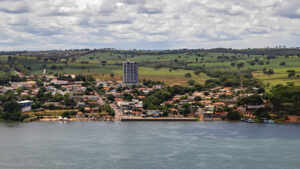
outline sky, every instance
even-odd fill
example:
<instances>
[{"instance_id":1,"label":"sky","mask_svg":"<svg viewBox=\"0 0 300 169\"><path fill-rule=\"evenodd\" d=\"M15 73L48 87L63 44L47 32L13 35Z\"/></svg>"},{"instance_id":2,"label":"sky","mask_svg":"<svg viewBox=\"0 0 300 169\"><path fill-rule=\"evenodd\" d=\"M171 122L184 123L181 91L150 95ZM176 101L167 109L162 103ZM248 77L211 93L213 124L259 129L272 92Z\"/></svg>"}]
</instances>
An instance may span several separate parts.
<instances>
[{"instance_id":1,"label":"sky","mask_svg":"<svg viewBox=\"0 0 300 169\"><path fill-rule=\"evenodd\" d=\"M144 49L156 50L190 48L194 49L223 47L228 48L255 48L272 47L283 45L290 47L300 47L300 0L0 0L0 50L37 50L60 49L89 48Z\"/></svg>"}]
</instances>

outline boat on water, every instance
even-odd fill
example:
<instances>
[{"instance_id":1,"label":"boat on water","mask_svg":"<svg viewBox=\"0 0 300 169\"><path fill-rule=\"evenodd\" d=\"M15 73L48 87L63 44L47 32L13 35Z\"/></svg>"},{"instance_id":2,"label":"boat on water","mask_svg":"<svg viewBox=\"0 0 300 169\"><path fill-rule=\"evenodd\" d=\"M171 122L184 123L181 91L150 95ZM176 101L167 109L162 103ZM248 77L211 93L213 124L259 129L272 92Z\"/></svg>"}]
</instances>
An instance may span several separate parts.
<instances>
[{"instance_id":1,"label":"boat on water","mask_svg":"<svg viewBox=\"0 0 300 169\"><path fill-rule=\"evenodd\" d=\"M264 123L274 123L274 121L270 119L266 120L264 120Z\"/></svg>"},{"instance_id":2,"label":"boat on water","mask_svg":"<svg viewBox=\"0 0 300 169\"><path fill-rule=\"evenodd\" d=\"M254 120L251 118L242 118L241 121L249 123L254 123Z\"/></svg>"},{"instance_id":3,"label":"boat on water","mask_svg":"<svg viewBox=\"0 0 300 169\"><path fill-rule=\"evenodd\" d=\"M246 118L242 118L241 121L246 122L249 120Z\"/></svg>"},{"instance_id":4,"label":"boat on water","mask_svg":"<svg viewBox=\"0 0 300 169\"><path fill-rule=\"evenodd\" d=\"M248 118L247 121L249 123L254 123L254 120L252 118Z\"/></svg>"}]
</instances>

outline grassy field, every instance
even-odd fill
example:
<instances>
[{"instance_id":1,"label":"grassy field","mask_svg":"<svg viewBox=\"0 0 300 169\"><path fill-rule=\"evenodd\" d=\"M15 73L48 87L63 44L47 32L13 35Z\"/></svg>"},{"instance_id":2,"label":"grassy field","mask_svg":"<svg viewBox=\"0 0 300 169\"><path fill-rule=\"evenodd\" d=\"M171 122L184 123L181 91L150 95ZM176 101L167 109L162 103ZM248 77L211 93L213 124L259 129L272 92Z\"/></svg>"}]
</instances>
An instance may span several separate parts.
<instances>
[{"instance_id":1,"label":"grassy field","mask_svg":"<svg viewBox=\"0 0 300 169\"><path fill-rule=\"evenodd\" d=\"M47 72L57 73L72 74L90 74L95 76L100 79L118 80L122 80L122 66L111 65L107 65L103 66L102 64L91 63L87 64L75 63L68 63L67 65L63 63L43 63L27 61L23 61L22 64L26 66L30 66L33 74L42 74L44 69L42 65L47 65L46 68ZM188 80L194 80L199 83L203 83L209 78L206 74L202 73L198 76L193 73L193 71L180 69L176 70L169 71L169 69L165 68L158 69L143 67L139 67L139 78L140 80L144 79L148 79L158 81L163 81L167 84L175 83L179 83L186 84ZM192 78L186 78L183 76L187 73L192 73ZM58 69L52 70L51 68L52 65L56 65ZM109 74L113 73L116 75L112 78ZM63 69L58 68L62 67Z\"/></svg>"},{"instance_id":2,"label":"grassy field","mask_svg":"<svg viewBox=\"0 0 300 169\"><path fill-rule=\"evenodd\" d=\"M258 71L253 73L256 78L260 79L266 84L270 84L270 86L273 86L279 84L286 84L290 82L292 82L296 85L300 85L300 77L288 77L288 75L287 70L291 70L290 69L284 68L280 69L274 69L274 73L273 75L269 75L265 74L261 71ZM300 67L292 69L296 71L296 74L300 74Z\"/></svg>"},{"instance_id":3,"label":"grassy field","mask_svg":"<svg viewBox=\"0 0 300 169\"><path fill-rule=\"evenodd\" d=\"M202 84L209 78L206 74L202 73L198 76L193 73L193 71L187 70L176 70L168 71L170 70L166 68L162 68L157 70L152 68L140 67L139 70L139 78L142 79L148 79L158 81L163 81L167 84L176 83L186 84L188 80L194 80L198 83ZM191 73L192 75L192 77L190 78L186 78L183 76L187 73ZM119 70L114 72L117 73L115 74L122 75L122 70Z\"/></svg>"},{"instance_id":4,"label":"grassy field","mask_svg":"<svg viewBox=\"0 0 300 169\"><path fill-rule=\"evenodd\" d=\"M266 84L270 83L271 85L284 84L287 82L293 82L297 85L300 85L299 79L297 78L292 79L287 77L287 73L286 70L297 70L296 74L300 74L299 70L300 64L300 58L296 56L288 56L290 57L281 56L274 59L267 59L267 56L259 55L251 55L231 53L203 52L191 52L172 54L162 54L144 55L136 54L136 55L120 53L113 51L107 51L103 52L90 53L88 55L76 57L76 62L68 62L67 64L60 62L56 63L52 62L37 62L34 57L28 57L18 56L19 62L24 65L31 68L33 74L42 74L45 66L48 73L83 74L91 74L102 79L112 79L109 74L114 73L115 75L114 79L118 80L122 80L122 67L118 65L127 60L136 61L140 63L149 62L156 64L176 62L180 63L185 62L189 66L199 66L204 67L210 70L246 70L250 69L255 71L254 75ZM147 67L139 66L139 79L147 79L164 81L168 83L176 82L181 83L185 83L191 79L201 83L210 78L206 75L202 73L197 77L191 70L173 70L171 71L167 68L162 68L158 70L151 68L148 63ZM263 68L271 69L270 68L274 70L274 74L269 76L262 73ZM184 77L184 73L192 73L192 78L189 79ZM0 57L0 61L6 61L8 56L2 55ZM260 60L253 65L249 64L249 62L254 62L256 57ZM243 67L238 69L236 65L243 62L244 63ZM101 64L101 61L108 61L105 66ZM51 69L51 65L56 65L57 69ZM88 61L88 64L82 63L80 61ZM286 65L279 65L284 61ZM259 61L263 61L263 64L259 64ZM230 65L235 62L234 66Z\"/></svg>"}]
</instances>

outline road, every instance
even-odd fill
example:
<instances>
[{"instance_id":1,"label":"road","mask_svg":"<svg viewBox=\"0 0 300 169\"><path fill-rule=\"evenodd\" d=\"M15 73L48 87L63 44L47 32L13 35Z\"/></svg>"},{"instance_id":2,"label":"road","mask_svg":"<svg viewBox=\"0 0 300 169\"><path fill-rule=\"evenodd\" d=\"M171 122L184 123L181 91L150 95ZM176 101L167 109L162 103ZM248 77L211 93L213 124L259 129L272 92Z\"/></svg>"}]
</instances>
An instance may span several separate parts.
<instances>
[{"instance_id":1,"label":"road","mask_svg":"<svg viewBox=\"0 0 300 169\"><path fill-rule=\"evenodd\" d=\"M112 107L115 112L115 119L113 120L117 121L120 121L122 118L122 114L121 110L119 110L116 106L116 104L115 106L112 102L111 105L110 103L111 109Z\"/></svg>"},{"instance_id":2,"label":"road","mask_svg":"<svg viewBox=\"0 0 300 169\"><path fill-rule=\"evenodd\" d=\"M110 105L112 109L113 107L114 112L115 110L115 115L114 120L119 121L122 119L122 114L121 110L119 110L116 106L116 104L115 106L112 102ZM100 100L102 105L104 105L105 104L103 100L101 99L103 98L95 89L94 92L97 96L99 100Z\"/></svg>"}]
</instances>

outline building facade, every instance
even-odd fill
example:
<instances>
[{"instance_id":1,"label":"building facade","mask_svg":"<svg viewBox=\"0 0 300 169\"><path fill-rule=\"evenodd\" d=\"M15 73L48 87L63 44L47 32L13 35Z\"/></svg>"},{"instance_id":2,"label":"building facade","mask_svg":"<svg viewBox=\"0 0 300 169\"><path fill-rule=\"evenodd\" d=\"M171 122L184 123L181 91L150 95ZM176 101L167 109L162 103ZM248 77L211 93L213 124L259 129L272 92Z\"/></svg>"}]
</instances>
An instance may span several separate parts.
<instances>
[{"instance_id":1,"label":"building facade","mask_svg":"<svg viewBox=\"0 0 300 169\"><path fill-rule=\"evenodd\" d=\"M123 83L128 84L134 84L138 83L138 63L136 62L132 62L126 61L128 62L123 62Z\"/></svg>"},{"instance_id":2,"label":"building facade","mask_svg":"<svg viewBox=\"0 0 300 169\"><path fill-rule=\"evenodd\" d=\"M21 108L21 112L27 112L31 111L32 101L28 100L24 100L26 101L21 101L17 103L19 104Z\"/></svg>"}]
</instances>

